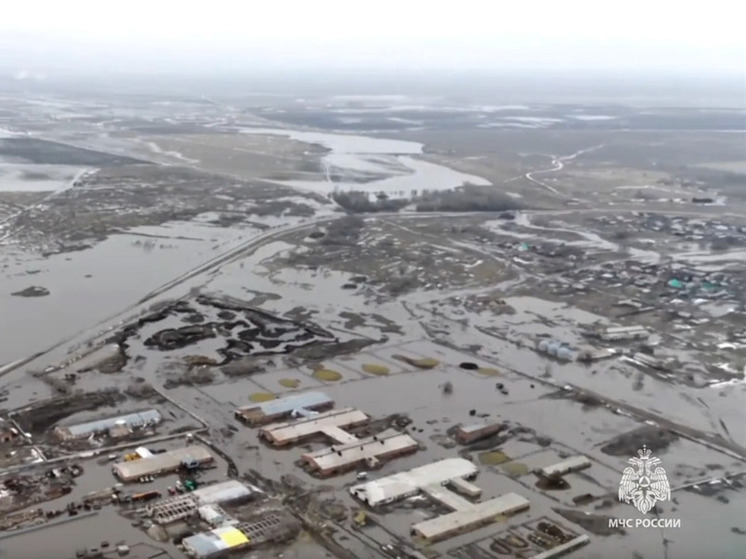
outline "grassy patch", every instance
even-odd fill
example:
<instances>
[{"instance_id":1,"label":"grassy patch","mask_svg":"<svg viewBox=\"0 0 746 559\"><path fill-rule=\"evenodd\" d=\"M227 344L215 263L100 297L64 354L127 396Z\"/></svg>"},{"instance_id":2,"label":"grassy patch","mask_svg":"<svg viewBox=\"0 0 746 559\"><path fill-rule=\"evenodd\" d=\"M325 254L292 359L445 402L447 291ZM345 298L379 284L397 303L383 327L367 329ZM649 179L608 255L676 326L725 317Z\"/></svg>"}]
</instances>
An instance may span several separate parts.
<instances>
[{"instance_id":1,"label":"grassy patch","mask_svg":"<svg viewBox=\"0 0 746 559\"><path fill-rule=\"evenodd\" d=\"M398 360L402 361L412 366L422 369L430 369L434 368L440 364L440 362L433 358L414 358L402 355L394 355L393 357Z\"/></svg>"},{"instance_id":2,"label":"grassy patch","mask_svg":"<svg viewBox=\"0 0 746 559\"><path fill-rule=\"evenodd\" d=\"M504 463L510 461L510 459L506 454L501 451L493 451L480 454L479 459L481 464L489 466L499 465Z\"/></svg>"},{"instance_id":3,"label":"grassy patch","mask_svg":"<svg viewBox=\"0 0 746 559\"><path fill-rule=\"evenodd\" d=\"M253 393L248 397L251 402L258 403L270 401L276 399L276 396L270 393L259 392Z\"/></svg>"},{"instance_id":4,"label":"grassy patch","mask_svg":"<svg viewBox=\"0 0 746 559\"><path fill-rule=\"evenodd\" d=\"M312 376L319 380L330 382L335 382L340 380L344 377L342 374L336 371L329 369L320 368L315 370Z\"/></svg>"},{"instance_id":5,"label":"grassy patch","mask_svg":"<svg viewBox=\"0 0 746 559\"><path fill-rule=\"evenodd\" d=\"M387 367L382 365L376 364L369 364L367 363L362 365L362 370L367 373L381 376L388 375L391 370Z\"/></svg>"},{"instance_id":6,"label":"grassy patch","mask_svg":"<svg viewBox=\"0 0 746 559\"><path fill-rule=\"evenodd\" d=\"M284 378L279 380L279 384L284 387L293 389L297 388L300 384L300 380L296 379L287 378L287 379Z\"/></svg>"}]
</instances>

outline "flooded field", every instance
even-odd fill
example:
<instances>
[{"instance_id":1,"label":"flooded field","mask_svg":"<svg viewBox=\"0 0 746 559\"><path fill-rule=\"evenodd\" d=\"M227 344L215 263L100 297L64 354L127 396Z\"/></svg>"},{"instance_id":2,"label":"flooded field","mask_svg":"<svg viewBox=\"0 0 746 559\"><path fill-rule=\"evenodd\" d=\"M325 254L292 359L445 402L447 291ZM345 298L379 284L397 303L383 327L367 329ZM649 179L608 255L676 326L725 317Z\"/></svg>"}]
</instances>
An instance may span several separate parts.
<instances>
[{"instance_id":1,"label":"flooded field","mask_svg":"<svg viewBox=\"0 0 746 559\"><path fill-rule=\"evenodd\" d=\"M253 102L251 109L196 101L112 100L90 103L43 99L8 102L12 131L0 140L0 451L0 506L4 507L0 555L20 558L31 545L39 557L113 557L126 545L129 557L194 557L190 543L216 526L240 526L236 557L460 559L539 556L571 544L571 557L732 558L744 535L746 453L744 300L746 231L732 177L683 167L677 149L693 150L706 137L645 139L655 166L623 140L613 144L607 134L622 121L656 122L662 115L621 115L617 109L429 104L418 101L308 100L305 111ZM354 497L349 488L456 457L476 468L476 477L433 487L431 483L379 508ZM619 499L619 487L632 458L647 459L646 448L661 462L670 491L647 516ZM514 493L530 506L431 541L416 535L423 523ZM191 500L201 486L236 481L254 497L206 511ZM681 521L678 527L621 530L608 520L654 518ZM374 202L363 210L341 209L336 194L356 191ZM445 123L467 127L462 134L443 136ZM733 147L712 137L725 158ZM706 200L727 197L725 210ZM515 204L494 206L498 193Z\"/></svg>"}]
</instances>

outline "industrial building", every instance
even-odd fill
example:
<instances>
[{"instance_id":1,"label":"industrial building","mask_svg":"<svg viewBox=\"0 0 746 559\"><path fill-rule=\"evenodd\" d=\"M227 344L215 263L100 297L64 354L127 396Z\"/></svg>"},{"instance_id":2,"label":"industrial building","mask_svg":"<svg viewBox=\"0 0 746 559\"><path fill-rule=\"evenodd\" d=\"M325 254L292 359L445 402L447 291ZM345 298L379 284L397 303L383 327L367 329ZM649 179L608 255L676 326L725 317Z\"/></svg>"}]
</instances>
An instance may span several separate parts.
<instances>
[{"instance_id":1,"label":"industrial building","mask_svg":"<svg viewBox=\"0 0 746 559\"><path fill-rule=\"evenodd\" d=\"M455 491L470 498L475 499L480 497L482 493L482 489L466 480L461 478L454 478L448 481L448 486Z\"/></svg>"},{"instance_id":2,"label":"industrial building","mask_svg":"<svg viewBox=\"0 0 746 559\"><path fill-rule=\"evenodd\" d=\"M663 371L667 370L667 366L664 361L653 356L638 352L632 355L630 359L633 363L637 364L657 370Z\"/></svg>"},{"instance_id":3,"label":"industrial building","mask_svg":"<svg viewBox=\"0 0 746 559\"><path fill-rule=\"evenodd\" d=\"M461 458L451 458L439 461L407 471L351 487L350 492L353 496L370 506L374 507L397 501L420 493L426 486L445 485L453 480L460 479L468 480L476 477L478 469L472 462Z\"/></svg>"},{"instance_id":4,"label":"industrial building","mask_svg":"<svg viewBox=\"0 0 746 559\"><path fill-rule=\"evenodd\" d=\"M421 538L430 542L434 542L475 530L482 526L495 522L499 516L509 516L527 510L531 504L527 499L515 493L509 493L478 504L470 504L468 508L457 509L450 513L413 525L411 529L412 536Z\"/></svg>"},{"instance_id":5,"label":"industrial building","mask_svg":"<svg viewBox=\"0 0 746 559\"><path fill-rule=\"evenodd\" d=\"M265 543L287 541L296 537L300 530L300 524L287 512L280 510L264 511L264 513L253 520L233 525L225 525L212 530L185 538L182 542L187 555L196 559L207 559L211 557L219 556L227 552L234 551Z\"/></svg>"},{"instance_id":6,"label":"industrial building","mask_svg":"<svg viewBox=\"0 0 746 559\"><path fill-rule=\"evenodd\" d=\"M188 467L199 466L213 462L215 458L202 446L190 446L145 458L117 463L113 466L112 470L115 476L124 482L136 480L144 476L155 476L175 471L182 467Z\"/></svg>"},{"instance_id":7,"label":"industrial building","mask_svg":"<svg viewBox=\"0 0 746 559\"><path fill-rule=\"evenodd\" d=\"M185 538L181 541L187 555L199 559L213 557L227 551L234 551L246 548L251 544L250 539L238 528L234 526L222 526L208 531Z\"/></svg>"},{"instance_id":8,"label":"industrial building","mask_svg":"<svg viewBox=\"0 0 746 559\"><path fill-rule=\"evenodd\" d=\"M247 485L236 480L229 481L217 483L201 487L189 493L161 501L147 507L147 513L157 524L167 524L187 518L196 513L202 506L219 505L253 499L263 493L256 487Z\"/></svg>"},{"instance_id":9,"label":"industrial building","mask_svg":"<svg viewBox=\"0 0 746 559\"><path fill-rule=\"evenodd\" d=\"M94 435L113 431L116 436L118 431L123 431L129 433L136 429L158 424L162 421L162 416L157 410L151 409L124 415L110 417L83 423L65 426L59 426L55 427L54 432L55 436L62 440L70 440L86 438Z\"/></svg>"},{"instance_id":10,"label":"industrial building","mask_svg":"<svg viewBox=\"0 0 746 559\"><path fill-rule=\"evenodd\" d=\"M589 468L592 464L590 460L587 457L579 455L564 460L555 464L535 470L535 473L541 477L549 479L561 477L569 473L580 471Z\"/></svg>"},{"instance_id":11,"label":"industrial building","mask_svg":"<svg viewBox=\"0 0 746 559\"><path fill-rule=\"evenodd\" d=\"M459 426L455 432L455 439L461 444L470 444L476 441L487 438L497 433L502 429L502 425L498 423L489 424L484 422L474 424L465 426Z\"/></svg>"},{"instance_id":12,"label":"industrial building","mask_svg":"<svg viewBox=\"0 0 746 559\"><path fill-rule=\"evenodd\" d=\"M196 510L201 520L213 527L217 527L225 525L235 525L239 523L239 521L233 518L224 510L219 505L212 504L201 506Z\"/></svg>"},{"instance_id":13,"label":"industrial building","mask_svg":"<svg viewBox=\"0 0 746 559\"><path fill-rule=\"evenodd\" d=\"M481 494L481 489L468 481L477 475L477 467L467 460L459 458L443 460L384 478L354 486L349 490L354 497L373 507L393 502L422 493L429 498L452 511L447 514L415 524L411 529L411 535L433 542L473 530L495 521L499 517L518 513L529 508L529 501L516 493L511 493L480 503L474 503L452 492L456 491L471 498L478 498Z\"/></svg>"},{"instance_id":14,"label":"industrial building","mask_svg":"<svg viewBox=\"0 0 746 559\"><path fill-rule=\"evenodd\" d=\"M331 408L334 404L333 400L323 393L317 392L308 392L306 393L296 394L279 399L242 407L235 410L234 414L237 419L252 426L265 424L285 419L291 416L302 417L309 416L316 412Z\"/></svg>"},{"instance_id":15,"label":"industrial building","mask_svg":"<svg viewBox=\"0 0 746 559\"><path fill-rule=\"evenodd\" d=\"M389 429L375 436L360 439L348 434L350 441L323 450L307 453L302 456L302 461L311 471L323 476L334 475L355 469L361 466L371 470L382 466L382 461L387 460L410 453L416 452L419 447L419 443L409 436L393 429Z\"/></svg>"},{"instance_id":16,"label":"industrial building","mask_svg":"<svg viewBox=\"0 0 746 559\"><path fill-rule=\"evenodd\" d=\"M259 430L259 437L275 446L282 446L301 443L318 436L323 435L340 444L357 440L357 439L342 429L366 424L371 420L366 414L353 408L343 408L309 416L287 422L273 424Z\"/></svg>"},{"instance_id":17,"label":"industrial building","mask_svg":"<svg viewBox=\"0 0 746 559\"><path fill-rule=\"evenodd\" d=\"M577 360L581 362L588 363L597 361L613 357L619 354L619 350L612 348L608 348L600 349L592 347L582 347L578 355Z\"/></svg>"},{"instance_id":18,"label":"industrial building","mask_svg":"<svg viewBox=\"0 0 746 559\"><path fill-rule=\"evenodd\" d=\"M612 327L602 331L598 334L601 339L605 341L622 341L640 339L646 339L649 337L649 333L645 327L641 326L630 326L628 327Z\"/></svg>"}]
</instances>

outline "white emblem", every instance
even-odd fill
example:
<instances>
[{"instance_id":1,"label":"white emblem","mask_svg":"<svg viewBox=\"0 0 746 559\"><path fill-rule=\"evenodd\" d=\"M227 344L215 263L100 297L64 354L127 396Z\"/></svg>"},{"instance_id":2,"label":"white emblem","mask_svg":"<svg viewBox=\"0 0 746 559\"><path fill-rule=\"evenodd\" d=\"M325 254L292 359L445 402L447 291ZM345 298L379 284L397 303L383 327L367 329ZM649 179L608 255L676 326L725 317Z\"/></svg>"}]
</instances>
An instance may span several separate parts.
<instances>
[{"instance_id":1,"label":"white emblem","mask_svg":"<svg viewBox=\"0 0 746 559\"><path fill-rule=\"evenodd\" d=\"M624 469L618 492L619 500L625 503L632 503L634 507L644 514L648 512L655 506L656 502L669 500L671 495L669 483L664 468L657 466L662 462L656 457L652 456L650 450L644 447L637 451L639 457L631 457L628 461L633 467L628 467Z\"/></svg>"}]
</instances>

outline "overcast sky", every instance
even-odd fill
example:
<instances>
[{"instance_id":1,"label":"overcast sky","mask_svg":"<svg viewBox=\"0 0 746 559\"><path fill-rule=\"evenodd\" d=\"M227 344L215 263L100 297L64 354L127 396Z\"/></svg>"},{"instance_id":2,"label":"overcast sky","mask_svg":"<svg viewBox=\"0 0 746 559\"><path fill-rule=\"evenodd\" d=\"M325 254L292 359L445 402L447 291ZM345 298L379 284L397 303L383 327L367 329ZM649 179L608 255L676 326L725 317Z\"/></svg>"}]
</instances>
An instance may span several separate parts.
<instances>
[{"instance_id":1,"label":"overcast sky","mask_svg":"<svg viewBox=\"0 0 746 559\"><path fill-rule=\"evenodd\" d=\"M83 69L130 71L229 70L251 68L317 67L446 68L514 69L531 68L578 69L668 69L676 71L712 71L743 74L746 63L746 2L742 0L710 0L703 2L656 0L631 0L608 2L601 0L448 0L373 0L201 0L21 0L4 2L0 19L0 65L6 69L37 71Z\"/></svg>"}]
</instances>

